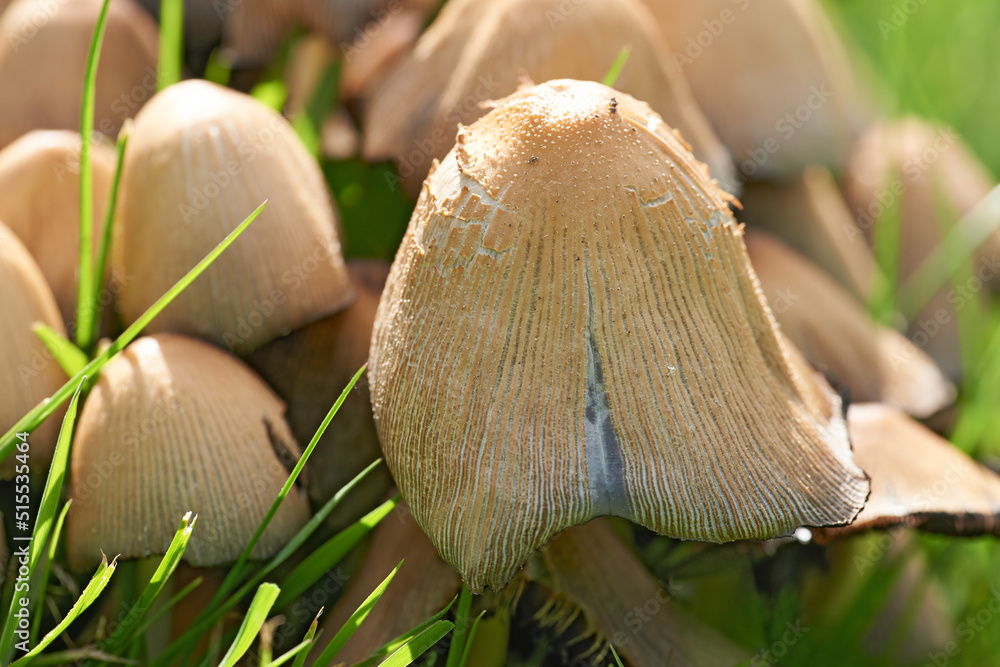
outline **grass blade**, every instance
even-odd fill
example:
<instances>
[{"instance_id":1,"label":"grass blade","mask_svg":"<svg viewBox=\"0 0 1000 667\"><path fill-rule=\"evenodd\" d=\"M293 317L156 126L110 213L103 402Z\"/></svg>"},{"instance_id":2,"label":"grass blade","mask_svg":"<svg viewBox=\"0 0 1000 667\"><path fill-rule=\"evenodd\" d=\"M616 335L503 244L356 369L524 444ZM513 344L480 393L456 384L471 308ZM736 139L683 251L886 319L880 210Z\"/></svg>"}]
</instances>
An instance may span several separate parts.
<instances>
[{"instance_id":1,"label":"grass blade","mask_svg":"<svg viewBox=\"0 0 1000 667\"><path fill-rule=\"evenodd\" d=\"M466 631L469 626L472 594L463 583L461 588L456 615L456 625L446 662L446 667L459 667L463 662L463 656L466 651Z\"/></svg>"},{"instance_id":2,"label":"grass blade","mask_svg":"<svg viewBox=\"0 0 1000 667\"><path fill-rule=\"evenodd\" d=\"M121 652L150 608L177 567L191 537L194 526L197 520L197 516L188 511L182 519L178 529L154 573L139 599L130 610L126 618L119 623L104 650L110 653L116 654Z\"/></svg>"},{"instance_id":3,"label":"grass blade","mask_svg":"<svg viewBox=\"0 0 1000 667\"><path fill-rule=\"evenodd\" d=\"M0 440L0 462L6 459L14 449L16 441L16 434L20 432L31 432L68 399L85 375L94 377L103 366L137 336L153 318L161 312L172 300L198 277L226 249L240 236L259 214L267 204L266 200L256 209L213 250L148 309L106 350L90 362L50 398L44 400L7 431Z\"/></svg>"},{"instance_id":4,"label":"grass blade","mask_svg":"<svg viewBox=\"0 0 1000 667\"><path fill-rule=\"evenodd\" d=\"M252 601L235 639L220 663L220 667L233 667L240 658L246 653L267 617L280 591L279 587L270 583L265 583L260 586Z\"/></svg>"},{"instance_id":5,"label":"grass blade","mask_svg":"<svg viewBox=\"0 0 1000 667\"><path fill-rule=\"evenodd\" d=\"M80 393L86 378L85 376L78 385L62 423L52 461L43 492L33 530L29 540L30 546L26 570L30 573L35 571L55 522L58 503L66 473L66 469ZM28 596L30 591L16 587L8 614L0 635L0 658L9 659L18 618L15 613L27 613L29 605ZM26 642L29 637L29 631L17 630L18 636Z\"/></svg>"},{"instance_id":6,"label":"grass blade","mask_svg":"<svg viewBox=\"0 0 1000 667\"><path fill-rule=\"evenodd\" d=\"M198 577L192 581L172 597L151 616L144 621L132 634L134 636L142 636L146 630L155 624L163 615L167 613L203 582L203 577Z\"/></svg>"},{"instance_id":7,"label":"grass blade","mask_svg":"<svg viewBox=\"0 0 1000 667\"><path fill-rule=\"evenodd\" d=\"M436 622L401 647L379 665L382 667L405 667L412 663L454 628L454 624L444 620Z\"/></svg>"},{"instance_id":8,"label":"grass blade","mask_svg":"<svg viewBox=\"0 0 1000 667\"><path fill-rule=\"evenodd\" d=\"M109 564L106 558L102 556L102 562L89 583L71 609L55 628L43 637L38 644L22 657L13 663L11 667L23 667L57 638L97 599L107 585L116 568L116 564L114 560Z\"/></svg>"},{"instance_id":9,"label":"grass blade","mask_svg":"<svg viewBox=\"0 0 1000 667\"><path fill-rule=\"evenodd\" d=\"M318 621L324 610L321 608L311 624L304 638L304 643L308 642L309 648L303 651L296 657L293 667L304 667L306 659L307 659L315 640L318 628Z\"/></svg>"},{"instance_id":10,"label":"grass blade","mask_svg":"<svg viewBox=\"0 0 1000 667\"><path fill-rule=\"evenodd\" d=\"M65 518L72 502L71 498L64 505L57 519L49 541L45 564L40 580L36 584L37 594L33 625L32 623L30 640L32 644L36 643L41 625L41 621L48 582L51 571L51 565L55 558Z\"/></svg>"},{"instance_id":11,"label":"grass blade","mask_svg":"<svg viewBox=\"0 0 1000 667\"><path fill-rule=\"evenodd\" d=\"M624 667L613 645L609 645L613 658L614 656L615 664L619 667Z\"/></svg>"},{"instance_id":12,"label":"grass blade","mask_svg":"<svg viewBox=\"0 0 1000 667\"><path fill-rule=\"evenodd\" d=\"M279 667L298 655L305 656L307 653L306 649L311 645L311 638L303 641L275 660L268 663L268 667Z\"/></svg>"},{"instance_id":13,"label":"grass blade","mask_svg":"<svg viewBox=\"0 0 1000 667\"><path fill-rule=\"evenodd\" d=\"M350 617L325 648L315 663L315 667L321 667L330 663L347 643L376 605L402 565L401 561L371 593Z\"/></svg>"},{"instance_id":14,"label":"grass blade","mask_svg":"<svg viewBox=\"0 0 1000 667\"><path fill-rule=\"evenodd\" d=\"M622 47L615 61L603 80L604 85L613 88L617 80L627 61L631 51L631 47L627 45Z\"/></svg>"},{"instance_id":15,"label":"grass blade","mask_svg":"<svg viewBox=\"0 0 1000 667\"><path fill-rule=\"evenodd\" d=\"M80 120L81 151L80 155L79 228L79 260L77 301L76 342L78 347L84 350L91 349L94 314L89 300L94 290L95 279L92 265L93 201L93 178L91 156L95 108L96 76L107 19L109 0L104 0L93 32L86 64L81 105Z\"/></svg>"},{"instance_id":16,"label":"grass blade","mask_svg":"<svg viewBox=\"0 0 1000 667\"><path fill-rule=\"evenodd\" d=\"M116 162L111 184L111 188L105 214L101 242L99 248L98 258L94 273L96 278L90 304L94 313L92 325L93 329L91 339L95 344L98 339L104 301L103 296L104 282L113 234L113 227L125 150L128 140L128 134L131 122L127 120L120 131L116 145Z\"/></svg>"},{"instance_id":17,"label":"grass blade","mask_svg":"<svg viewBox=\"0 0 1000 667\"><path fill-rule=\"evenodd\" d=\"M37 322L32 325L32 330L52 354L54 359L66 373L70 377L74 376L86 366L89 360L86 354L58 332L42 322Z\"/></svg>"},{"instance_id":18,"label":"grass blade","mask_svg":"<svg viewBox=\"0 0 1000 667\"><path fill-rule=\"evenodd\" d=\"M168 650L153 663L156 666L169 664L172 659L189 649L193 650L193 646L200 638L202 634L210 628L241 600L271 572L295 552L323 522L329 514L349 492L367 476L382 460L378 460L370 465L334 495L286 545L263 567L258 569L253 576L226 600L217 593L202 612L182 635Z\"/></svg>"},{"instance_id":19,"label":"grass blade","mask_svg":"<svg viewBox=\"0 0 1000 667\"><path fill-rule=\"evenodd\" d=\"M276 605L280 609L306 590L336 564L346 556L348 552L386 516L392 511L402 498L398 495L370 512L356 522L333 537L313 552L282 580L282 593Z\"/></svg>"},{"instance_id":20,"label":"grass blade","mask_svg":"<svg viewBox=\"0 0 1000 667\"><path fill-rule=\"evenodd\" d=\"M157 89L161 90L180 81L183 66L184 44L184 0L161 0L160 15L159 55L157 77Z\"/></svg>"},{"instance_id":21,"label":"grass blade","mask_svg":"<svg viewBox=\"0 0 1000 667\"><path fill-rule=\"evenodd\" d=\"M392 653L444 617L455 603L457 596L455 597L441 610L432 617L422 622L415 627L390 641L375 651L364 661L360 663L361 667L368 667L373 664L379 658Z\"/></svg>"},{"instance_id":22,"label":"grass blade","mask_svg":"<svg viewBox=\"0 0 1000 667\"><path fill-rule=\"evenodd\" d=\"M459 665L464 667L468 664L468 660L471 652L479 625L486 611L482 611L476 618L472 625L467 637Z\"/></svg>"},{"instance_id":23,"label":"grass blade","mask_svg":"<svg viewBox=\"0 0 1000 667\"><path fill-rule=\"evenodd\" d=\"M240 574L253 549L259 541L284 499L290 491L327 427L351 391L366 369L366 363L356 373L342 392L324 419L319 428L293 469L272 505L221 586L220 590L223 594L235 587L236 579Z\"/></svg>"}]
</instances>

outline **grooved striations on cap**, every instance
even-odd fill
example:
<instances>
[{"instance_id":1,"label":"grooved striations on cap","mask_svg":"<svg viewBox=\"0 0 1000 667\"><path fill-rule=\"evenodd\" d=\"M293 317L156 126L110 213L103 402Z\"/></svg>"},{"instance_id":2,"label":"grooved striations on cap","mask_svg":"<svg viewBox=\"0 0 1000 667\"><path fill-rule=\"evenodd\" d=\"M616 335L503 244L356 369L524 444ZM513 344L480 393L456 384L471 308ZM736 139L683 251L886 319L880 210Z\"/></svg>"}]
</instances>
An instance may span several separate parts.
<instances>
[{"instance_id":1,"label":"grooved striations on cap","mask_svg":"<svg viewBox=\"0 0 1000 667\"><path fill-rule=\"evenodd\" d=\"M868 493L868 480L852 459L837 396L793 368L749 263L739 229L706 171L647 105L599 84L560 80L519 91L473 125L460 130L456 147L428 178L389 277L376 319L370 356L371 392L376 421L388 464L416 520L473 591L503 586L532 551L564 528L613 513L674 537L717 541L782 536L800 525L842 524L854 518Z\"/></svg>"}]
</instances>

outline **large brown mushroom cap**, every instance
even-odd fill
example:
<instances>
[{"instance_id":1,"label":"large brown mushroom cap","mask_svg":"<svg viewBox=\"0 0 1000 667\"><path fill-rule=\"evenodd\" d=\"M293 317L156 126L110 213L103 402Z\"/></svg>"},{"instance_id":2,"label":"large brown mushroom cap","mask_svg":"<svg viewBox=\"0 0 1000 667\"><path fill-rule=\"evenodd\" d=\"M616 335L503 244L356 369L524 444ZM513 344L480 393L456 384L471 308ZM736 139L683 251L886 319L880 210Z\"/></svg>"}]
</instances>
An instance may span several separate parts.
<instances>
[{"instance_id":1,"label":"large brown mushroom cap","mask_svg":"<svg viewBox=\"0 0 1000 667\"><path fill-rule=\"evenodd\" d=\"M54 293L64 321L71 322L75 319L77 296L77 273L79 253L79 166L81 139L77 132L61 130L31 131L0 151L0 219L21 239L38 263ZM94 245L96 255L116 159L114 148L96 141L92 146Z\"/></svg>"},{"instance_id":2,"label":"large brown mushroom cap","mask_svg":"<svg viewBox=\"0 0 1000 667\"><path fill-rule=\"evenodd\" d=\"M285 119L250 97L204 81L179 82L158 94L137 117L125 162L113 267L136 277L120 293L123 319L131 323L209 252L266 198L270 203L243 236L150 324L149 331L169 331L200 336L244 354L275 338L347 306L353 296L342 257L333 208L320 170Z\"/></svg>"},{"instance_id":3,"label":"large brown mushroom cap","mask_svg":"<svg viewBox=\"0 0 1000 667\"><path fill-rule=\"evenodd\" d=\"M33 129L79 129L84 67L94 29L102 4L101 0L67 0L54 4L46 0L15 0L0 18L0 90L4 90L4 102L0 107L0 148ZM97 78L94 129L112 137L117 134L123 122L156 92L158 30L150 17L132 0L116 0L110 4Z\"/></svg>"},{"instance_id":4,"label":"large brown mushroom cap","mask_svg":"<svg viewBox=\"0 0 1000 667\"><path fill-rule=\"evenodd\" d=\"M927 355L894 330L877 326L871 322L864 308L820 269L776 239L756 230L750 230L745 237L745 242L758 279L780 326L813 366L832 376L846 388L852 401L863 402L881 401L897 406L918 417L928 417L951 403L955 396L955 388Z\"/></svg>"},{"instance_id":5,"label":"large brown mushroom cap","mask_svg":"<svg viewBox=\"0 0 1000 667\"><path fill-rule=\"evenodd\" d=\"M284 405L256 375L237 359L205 343L173 334L140 338L106 366L83 408L72 454L70 494L73 501L67 520L68 556L74 568L84 569L99 561L101 552L133 558L165 553L183 514L191 510L200 516L183 558L195 566L207 566L235 562L278 494L299 451L283 417ZM284 545L308 519L309 509L303 492L293 487L252 553L253 558L267 558Z\"/></svg>"},{"instance_id":6,"label":"large brown mushroom cap","mask_svg":"<svg viewBox=\"0 0 1000 667\"><path fill-rule=\"evenodd\" d=\"M376 422L389 467L417 521L473 591L502 587L531 552L561 530L600 515L619 515L673 537L718 541L788 534L798 526L848 523L862 506L869 485L852 460L837 397L792 368L724 197L666 124L645 104L600 84L563 80L522 90L458 135L457 146L429 177L389 276L374 328L369 375Z\"/></svg>"},{"instance_id":7,"label":"large brown mushroom cap","mask_svg":"<svg viewBox=\"0 0 1000 667\"><path fill-rule=\"evenodd\" d=\"M514 93L525 73L536 82L562 78L602 81L626 44L632 51L615 84L618 89L644 100L692 145L694 154L709 165L714 177L734 188L732 162L694 102L685 80L670 59L647 11L637 0L611 0L570 4L562 0L451 0L419 41L414 52L375 94L367 117L363 152L367 158L393 157L399 161L399 171L412 195L416 195L433 158L441 158L453 147L459 123L470 123L486 113L483 103Z\"/></svg>"},{"instance_id":8,"label":"large brown mushroom cap","mask_svg":"<svg viewBox=\"0 0 1000 667\"><path fill-rule=\"evenodd\" d=\"M844 48L817 0L734 1L730 0L645 0L674 53L674 60L690 83L695 99L734 158L738 169L747 177L788 178L813 163L842 166L851 145L868 122L871 114Z\"/></svg>"},{"instance_id":9,"label":"large brown mushroom cap","mask_svg":"<svg viewBox=\"0 0 1000 667\"><path fill-rule=\"evenodd\" d=\"M52 293L36 263L19 239L0 222L0 342L0 432L5 432L40 402L55 393L68 379L58 363L53 360L44 345L32 330L32 324L40 321L65 336L65 329ZM65 408L61 408L38 427L29 437L31 470L45 470L51 461ZM0 480L12 477L17 463L14 456L9 456L0 466Z\"/></svg>"}]
</instances>

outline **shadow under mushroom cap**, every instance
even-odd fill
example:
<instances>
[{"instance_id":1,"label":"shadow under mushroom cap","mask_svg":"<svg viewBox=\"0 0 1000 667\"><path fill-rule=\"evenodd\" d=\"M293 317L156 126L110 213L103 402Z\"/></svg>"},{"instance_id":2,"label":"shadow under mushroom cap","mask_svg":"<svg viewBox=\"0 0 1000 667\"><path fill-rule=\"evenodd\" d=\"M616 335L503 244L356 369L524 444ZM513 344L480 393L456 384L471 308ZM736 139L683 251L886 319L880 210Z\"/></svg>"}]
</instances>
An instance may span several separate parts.
<instances>
[{"instance_id":1,"label":"shadow under mushroom cap","mask_svg":"<svg viewBox=\"0 0 1000 667\"><path fill-rule=\"evenodd\" d=\"M457 145L428 179L392 269L376 319L370 356L371 393L376 422L389 467L418 523L472 591L503 586L531 552L561 530L600 515L619 515L673 537L718 541L786 535L800 525L842 524L856 516L868 492L867 478L853 462L837 397L792 367L749 263L740 231L704 168L647 105L599 84L559 80L517 92L472 126L460 129Z\"/></svg>"}]
</instances>

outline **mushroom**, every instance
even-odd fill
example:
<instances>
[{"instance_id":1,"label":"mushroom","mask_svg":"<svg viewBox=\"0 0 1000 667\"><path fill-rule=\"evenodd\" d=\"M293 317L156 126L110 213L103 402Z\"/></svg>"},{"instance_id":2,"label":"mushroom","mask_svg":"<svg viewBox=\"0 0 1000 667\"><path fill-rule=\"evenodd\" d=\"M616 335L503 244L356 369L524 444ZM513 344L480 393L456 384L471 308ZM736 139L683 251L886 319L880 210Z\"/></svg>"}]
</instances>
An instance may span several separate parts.
<instances>
[{"instance_id":1,"label":"mushroom","mask_svg":"<svg viewBox=\"0 0 1000 667\"><path fill-rule=\"evenodd\" d=\"M5 432L36 405L56 392L69 379L31 328L38 321L65 336L65 329L52 293L35 261L16 235L0 222L0 341L4 341L0 349L0 432ZM29 435L29 464L33 472L47 470L52 457L65 408L60 408ZM17 462L14 456L9 456L0 465L0 480L13 477Z\"/></svg>"},{"instance_id":2,"label":"mushroom","mask_svg":"<svg viewBox=\"0 0 1000 667\"><path fill-rule=\"evenodd\" d=\"M767 2L720 0L644 0L673 50L673 60L687 78L697 102L732 155L740 172L747 177L778 179L793 177L810 164L843 165L851 145L871 119L870 106L853 74L850 58L817 0L774 0Z\"/></svg>"},{"instance_id":3,"label":"mushroom","mask_svg":"<svg viewBox=\"0 0 1000 667\"><path fill-rule=\"evenodd\" d=\"M348 265L348 271L358 297L350 307L270 343L247 357L247 362L270 384L289 407L288 422L298 442L309 442L346 385L367 360L375 314L389 268L387 263L371 260L352 260ZM316 503L323 504L372 462L382 455L372 414L367 382L362 378L348 396L317 445L307 465L310 498ZM332 514L330 520L337 526L343 526L359 518L379 501L388 489L391 481L385 468L381 466L372 472Z\"/></svg>"},{"instance_id":4,"label":"mushroom","mask_svg":"<svg viewBox=\"0 0 1000 667\"><path fill-rule=\"evenodd\" d=\"M363 155L368 159L395 158L406 189L415 197L434 159L441 159L453 147L458 126L474 121L486 112L483 103L514 93L524 74L539 82L559 77L603 81L624 45L631 47L629 58L616 81L617 88L645 101L684 136L698 158L707 162L713 175L729 188L734 188L732 162L694 103L685 80L671 61L646 9L636 0L608 0L570 5L563 0L452 0L418 42L415 50L375 94L366 116Z\"/></svg>"},{"instance_id":5,"label":"mushroom","mask_svg":"<svg viewBox=\"0 0 1000 667\"><path fill-rule=\"evenodd\" d=\"M614 664L609 654L608 642L612 643L622 659L634 667L660 667L668 656L670 665L727 666L741 664L750 658L750 652L686 613L658 583L638 558L619 538L607 520L597 519L586 524L566 529L535 555L524 572L527 580L546 589L545 603L532 617L542 628L551 628L561 641L579 652L571 664L596 665Z\"/></svg>"},{"instance_id":6,"label":"mushroom","mask_svg":"<svg viewBox=\"0 0 1000 667\"><path fill-rule=\"evenodd\" d=\"M249 96L203 81L187 80L158 93L136 118L123 168L119 217L112 267L135 278L121 289L118 300L124 320L133 322L267 197L270 203L242 237L148 326L147 332L169 331L203 337L240 353L248 353L275 338L347 306L353 298L341 252L334 211L320 170L285 119Z\"/></svg>"},{"instance_id":7,"label":"mushroom","mask_svg":"<svg viewBox=\"0 0 1000 667\"><path fill-rule=\"evenodd\" d=\"M79 235L79 166L81 139L77 132L61 130L30 131L0 151L0 218L21 239L38 263L54 293L64 322L73 322L76 314ZM95 223L94 243L95 253L98 246L116 160L114 148L102 142L94 142L91 151L93 170L93 219Z\"/></svg>"},{"instance_id":8,"label":"mushroom","mask_svg":"<svg viewBox=\"0 0 1000 667\"><path fill-rule=\"evenodd\" d=\"M871 477L871 494L864 508L851 525L818 530L814 534L820 539L829 539L876 528L888 528L901 525L939 533L966 535L989 533L1000 536L1000 476L975 461L950 443L914 421L896 407L874 404L853 404L848 410L848 425L856 460Z\"/></svg>"},{"instance_id":9,"label":"mushroom","mask_svg":"<svg viewBox=\"0 0 1000 667\"><path fill-rule=\"evenodd\" d=\"M868 495L867 479L852 460L837 396L816 377L796 371L760 291L726 198L668 126L645 104L601 84L563 80L523 89L459 134L456 146L430 175L395 260L377 313L370 354L369 379L376 423L389 468L417 522L473 592L501 588L533 551L564 529L602 515L622 516L668 536L719 542L788 534L798 526L850 523Z\"/></svg>"},{"instance_id":10,"label":"mushroom","mask_svg":"<svg viewBox=\"0 0 1000 667\"><path fill-rule=\"evenodd\" d=\"M279 493L299 452L283 416L284 405L259 378L239 360L207 344L181 336L166 334L138 339L105 367L82 410L72 453L70 491L72 503L67 519L67 551L72 568L85 569L100 561L101 551L135 559L166 552L181 517L190 510L200 516L183 558L196 567L235 562ZM293 487L250 556L258 560L271 556L309 519L309 509L304 493Z\"/></svg>"},{"instance_id":11,"label":"mushroom","mask_svg":"<svg viewBox=\"0 0 1000 667\"><path fill-rule=\"evenodd\" d=\"M804 354L811 365L843 383L852 401L863 402L882 401L897 406L918 417L927 417L951 404L955 397L955 388L927 355L896 331L872 323L863 307L820 269L777 240L760 231L750 229L745 236L747 250L764 293L782 330Z\"/></svg>"},{"instance_id":12,"label":"mushroom","mask_svg":"<svg viewBox=\"0 0 1000 667\"><path fill-rule=\"evenodd\" d=\"M458 594L461 582L455 570L442 561L404 505L400 505L376 527L362 565L351 579L343 595L322 622L322 638L332 639L370 594L402 560L402 565L397 574L365 621L335 657L340 664L354 664L364 661L372 652L426 620L441 610ZM325 643L312 651L313 658L317 657L325 647Z\"/></svg>"},{"instance_id":13,"label":"mushroom","mask_svg":"<svg viewBox=\"0 0 1000 667\"><path fill-rule=\"evenodd\" d=\"M66 0L55 5L48 0L15 0L0 17L0 90L9 91L0 110L0 148L33 129L79 129L84 65L102 4L101 0ZM127 117L132 116L156 91L156 72L158 33L156 26L133 0L116 0L110 4L96 85L94 129L114 138Z\"/></svg>"},{"instance_id":14,"label":"mushroom","mask_svg":"<svg viewBox=\"0 0 1000 667\"><path fill-rule=\"evenodd\" d=\"M953 129L942 125L931 125L914 117L873 126L855 146L845 173L844 191L859 226L870 240L879 218L898 216L900 245L899 252L899 281L904 284L930 255L941 248L943 230L948 230L969 213L989 194L996 184ZM1000 285L1000 235L994 212L988 233L964 234L966 239L974 238L971 246L964 249L972 258L973 279L969 287L950 292L944 288L934 294L912 319L909 330L910 337L934 358L950 377L957 379L963 374L956 308L978 298L984 284L995 288Z\"/></svg>"},{"instance_id":15,"label":"mushroom","mask_svg":"<svg viewBox=\"0 0 1000 667\"><path fill-rule=\"evenodd\" d=\"M876 266L871 250L848 208L830 171L824 167L812 166L790 181L778 182L747 182L739 196L743 208L738 218L752 226L772 233L821 268L861 303L869 298Z\"/></svg>"}]
</instances>

